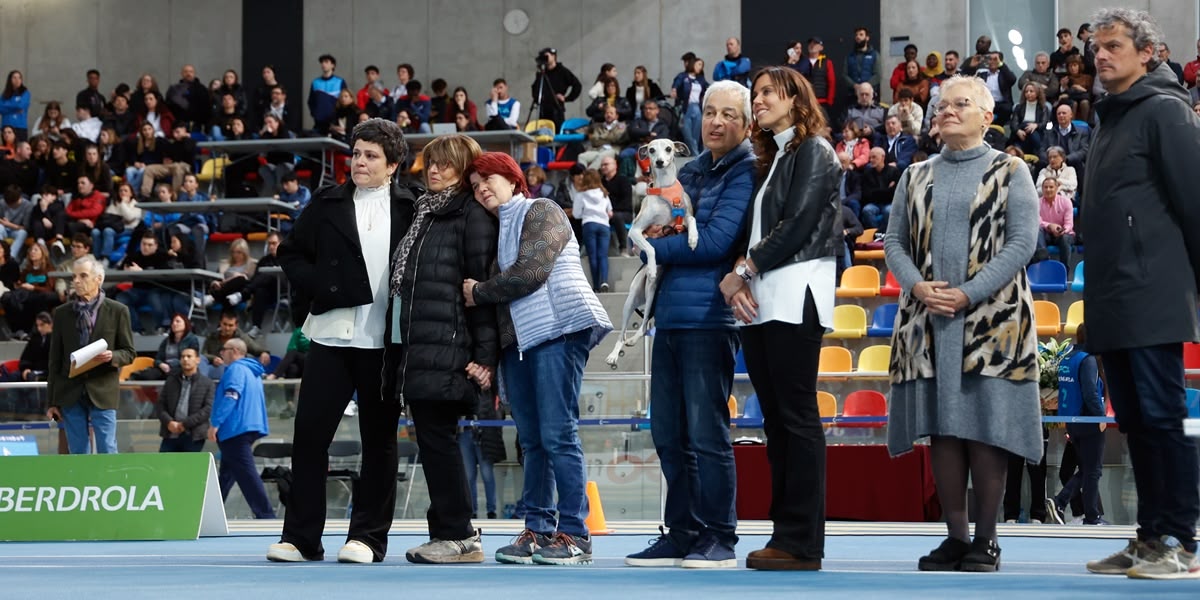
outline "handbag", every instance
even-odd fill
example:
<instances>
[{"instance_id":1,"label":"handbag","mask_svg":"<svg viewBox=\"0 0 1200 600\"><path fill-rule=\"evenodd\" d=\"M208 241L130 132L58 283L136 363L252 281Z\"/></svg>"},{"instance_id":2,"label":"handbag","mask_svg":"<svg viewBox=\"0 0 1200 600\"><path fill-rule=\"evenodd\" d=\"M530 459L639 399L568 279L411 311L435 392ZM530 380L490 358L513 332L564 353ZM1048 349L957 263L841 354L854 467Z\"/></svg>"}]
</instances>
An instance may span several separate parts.
<instances>
[{"instance_id":1,"label":"handbag","mask_svg":"<svg viewBox=\"0 0 1200 600\"><path fill-rule=\"evenodd\" d=\"M96 221L95 227L100 230L111 229L116 233L121 233L125 230L124 220L120 215L106 212L101 214Z\"/></svg>"}]
</instances>

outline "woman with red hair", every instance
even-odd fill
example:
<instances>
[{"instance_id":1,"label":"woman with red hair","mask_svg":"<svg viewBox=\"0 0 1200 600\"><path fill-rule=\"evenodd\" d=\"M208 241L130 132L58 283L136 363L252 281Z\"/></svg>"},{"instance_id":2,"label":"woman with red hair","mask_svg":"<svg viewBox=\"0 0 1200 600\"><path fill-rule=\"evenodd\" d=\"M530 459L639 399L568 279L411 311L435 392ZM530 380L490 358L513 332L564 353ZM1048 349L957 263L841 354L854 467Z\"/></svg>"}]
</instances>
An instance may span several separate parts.
<instances>
[{"instance_id":1,"label":"woman with red hair","mask_svg":"<svg viewBox=\"0 0 1200 600\"><path fill-rule=\"evenodd\" d=\"M589 353L613 327L582 270L579 249L568 217L553 200L527 197L526 182L516 162L506 154L493 152L478 157L467 174L477 201L500 220L497 260L502 271L483 283L468 279L462 283L466 305L495 305L510 318L501 318L500 389L510 402L524 456L524 482L525 530L509 545L498 549L495 560L502 563L571 565L592 563L592 543L585 520L588 514L585 465L578 429L578 403L583 371Z\"/></svg>"}]
</instances>

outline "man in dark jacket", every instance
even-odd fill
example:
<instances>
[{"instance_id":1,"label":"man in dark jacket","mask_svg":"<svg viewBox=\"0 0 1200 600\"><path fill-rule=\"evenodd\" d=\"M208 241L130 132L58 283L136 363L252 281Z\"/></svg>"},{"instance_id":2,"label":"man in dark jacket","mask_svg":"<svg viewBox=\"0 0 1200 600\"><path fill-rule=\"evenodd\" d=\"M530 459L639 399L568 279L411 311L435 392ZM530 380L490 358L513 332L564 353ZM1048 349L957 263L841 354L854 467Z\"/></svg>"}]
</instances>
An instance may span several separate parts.
<instances>
[{"instance_id":1,"label":"man in dark jacket","mask_svg":"<svg viewBox=\"0 0 1200 600\"><path fill-rule=\"evenodd\" d=\"M1089 326L1088 349L1100 356L1120 430L1126 434L1138 494L1137 537L1123 550L1087 565L1090 571L1159 579L1200 578L1195 526L1200 514L1200 472L1195 441L1184 434L1183 421L1187 417L1182 343L1200 341L1200 325L1197 318L1197 276L1200 270L1200 207L1194 195L1200 187L1200 172L1194 161L1200 154L1200 122L1189 106L1187 94L1168 67L1157 62L1154 53L1159 31L1147 13L1125 9L1104 9L1093 19L1098 77L1109 94L1094 106L1101 124L1095 131L1086 184L1089 205L1080 213L1080 229L1090 241L1085 265L1085 319ZM1179 545L1164 546L1162 536L1173 537Z\"/></svg>"},{"instance_id":2,"label":"man in dark jacket","mask_svg":"<svg viewBox=\"0 0 1200 600\"><path fill-rule=\"evenodd\" d=\"M180 80L168 88L166 99L168 105L175 116L177 123L183 123L188 126L190 131L201 131L208 122L212 108L208 88L197 78L194 66L189 64L182 67Z\"/></svg>"},{"instance_id":3,"label":"man in dark jacket","mask_svg":"<svg viewBox=\"0 0 1200 600\"><path fill-rule=\"evenodd\" d=\"M561 125L565 117L565 103L575 101L581 93L582 86L577 77L557 60L557 50L553 48L544 48L538 54L539 71L531 87L531 93L540 110L538 118L554 120L556 131Z\"/></svg>"},{"instance_id":4,"label":"man in dark jacket","mask_svg":"<svg viewBox=\"0 0 1200 600\"><path fill-rule=\"evenodd\" d=\"M987 68L979 70L976 75L985 82L995 101L993 123L1005 124L1009 121L1014 106L1013 101L1012 90L1017 78L1008 66L1002 62L1001 52L991 52L988 56Z\"/></svg>"},{"instance_id":5,"label":"man in dark jacket","mask_svg":"<svg viewBox=\"0 0 1200 600\"><path fill-rule=\"evenodd\" d=\"M855 30L855 46L846 58L842 78L844 85L852 89L850 94L854 94L858 85L864 83L870 83L873 91L878 89L881 83L882 71L882 62L879 52L870 45L870 31L864 27L860 27Z\"/></svg>"},{"instance_id":6,"label":"man in dark jacket","mask_svg":"<svg viewBox=\"0 0 1200 600\"><path fill-rule=\"evenodd\" d=\"M657 334L653 345L654 372L651 381L651 431L668 489L664 520L669 531L648 548L627 557L626 563L635 566L660 566L665 563L694 567L736 567L735 468L728 423L728 404L739 340L731 311L720 292L719 283L729 269L753 190L754 158L746 134L749 123L749 90L731 81L715 83L705 98L705 109L721 117L702 121L702 139L707 150L680 170L678 179L693 203L700 242L692 251L684 234L650 239L660 265L666 266L655 306Z\"/></svg>"},{"instance_id":7,"label":"man in dark jacket","mask_svg":"<svg viewBox=\"0 0 1200 600\"><path fill-rule=\"evenodd\" d=\"M158 402L157 416L160 421L160 452L198 452L202 450L206 439L214 397L215 384L212 379L198 372L199 354L195 348L184 348L180 353L180 369L172 370L168 375Z\"/></svg>"}]
</instances>

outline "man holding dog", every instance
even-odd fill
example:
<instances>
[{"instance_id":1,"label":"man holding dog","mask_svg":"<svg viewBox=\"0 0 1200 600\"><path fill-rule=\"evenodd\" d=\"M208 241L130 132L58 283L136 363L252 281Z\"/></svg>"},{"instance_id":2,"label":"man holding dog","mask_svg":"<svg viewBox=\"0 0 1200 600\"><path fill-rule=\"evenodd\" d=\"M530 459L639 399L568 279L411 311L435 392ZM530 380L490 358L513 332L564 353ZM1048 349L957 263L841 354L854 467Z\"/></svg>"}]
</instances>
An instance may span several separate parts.
<instances>
[{"instance_id":1,"label":"man holding dog","mask_svg":"<svg viewBox=\"0 0 1200 600\"><path fill-rule=\"evenodd\" d=\"M739 343L734 318L719 289L719 283L732 264L733 252L752 193L754 160L747 138L751 118L749 89L730 80L713 84L703 97L702 138L706 150L679 171L678 178L693 205L700 242L692 251L686 235L663 236L661 228L651 228L644 233L655 250L658 264L666 267L659 284L655 313L657 332L654 340L651 391L651 432L668 487L664 516L667 530L646 549L626 557L626 564L634 566L682 566L686 568L732 568L736 566L735 464L730 440L728 400L732 385L735 356Z\"/></svg>"}]
</instances>

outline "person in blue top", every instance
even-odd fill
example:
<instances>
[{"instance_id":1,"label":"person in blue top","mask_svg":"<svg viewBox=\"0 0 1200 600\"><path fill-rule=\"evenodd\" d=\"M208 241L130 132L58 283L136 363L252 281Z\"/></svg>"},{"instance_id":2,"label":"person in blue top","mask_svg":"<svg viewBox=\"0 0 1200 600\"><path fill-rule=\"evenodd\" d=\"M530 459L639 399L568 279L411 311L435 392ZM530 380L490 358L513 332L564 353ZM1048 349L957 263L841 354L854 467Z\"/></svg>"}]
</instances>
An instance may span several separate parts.
<instances>
[{"instance_id":1,"label":"person in blue top","mask_svg":"<svg viewBox=\"0 0 1200 600\"><path fill-rule=\"evenodd\" d=\"M275 519L275 514L255 465L251 447L256 440L270 433L263 386L261 379L265 369L257 359L247 357L246 343L235 337L225 342L220 352L227 366L219 382L212 407L208 440L218 443L221 459L219 481L223 500L227 497L236 481L256 519Z\"/></svg>"},{"instance_id":2,"label":"person in blue top","mask_svg":"<svg viewBox=\"0 0 1200 600\"><path fill-rule=\"evenodd\" d=\"M318 58L322 72L321 76L314 79L311 85L307 104L314 122L314 130L323 135L327 134L331 123L334 117L334 111L337 99L342 89L349 89L344 79L334 74L337 62L333 55L323 54Z\"/></svg>"},{"instance_id":3,"label":"person in blue top","mask_svg":"<svg viewBox=\"0 0 1200 600\"><path fill-rule=\"evenodd\" d=\"M749 89L749 76L752 68L750 59L741 54L741 44L739 38L731 37L726 40L726 47L727 53L723 60L717 63L714 68L713 75L714 82L732 80Z\"/></svg>"},{"instance_id":4,"label":"person in blue top","mask_svg":"<svg viewBox=\"0 0 1200 600\"><path fill-rule=\"evenodd\" d=\"M1078 490L1082 495L1085 525L1107 524L1102 518L1099 488L1105 444L1105 423L1067 423L1066 428L1079 458L1080 470L1055 497L1046 499L1047 516L1060 524L1064 523L1063 509ZM1085 325L1081 322L1076 333L1076 343L1061 361L1058 370L1059 392L1058 415L1064 417L1102 417L1106 415L1103 394L1103 383L1100 378L1097 358L1085 351L1086 343Z\"/></svg>"},{"instance_id":5,"label":"person in blue top","mask_svg":"<svg viewBox=\"0 0 1200 600\"><path fill-rule=\"evenodd\" d=\"M693 204L700 243L692 251L685 235L662 237L658 227L646 232L660 265L667 267L658 289L654 315L657 331L652 349L654 367L651 383L651 431L667 486L664 520L667 530L645 550L627 556L626 564L633 566L681 566L687 568L731 568L736 566L735 463L730 439L728 406L739 339L732 312L718 286L733 263L735 246L746 215L754 185L754 158L747 136L751 118L749 89L732 81L713 83L703 98L702 139L706 150L680 170L678 178Z\"/></svg>"},{"instance_id":6,"label":"person in blue top","mask_svg":"<svg viewBox=\"0 0 1200 600\"><path fill-rule=\"evenodd\" d=\"M30 104L30 93L23 83L23 74L17 70L13 70L8 75L3 93L0 97L0 126L13 128L19 142L28 138L28 111Z\"/></svg>"}]
</instances>

